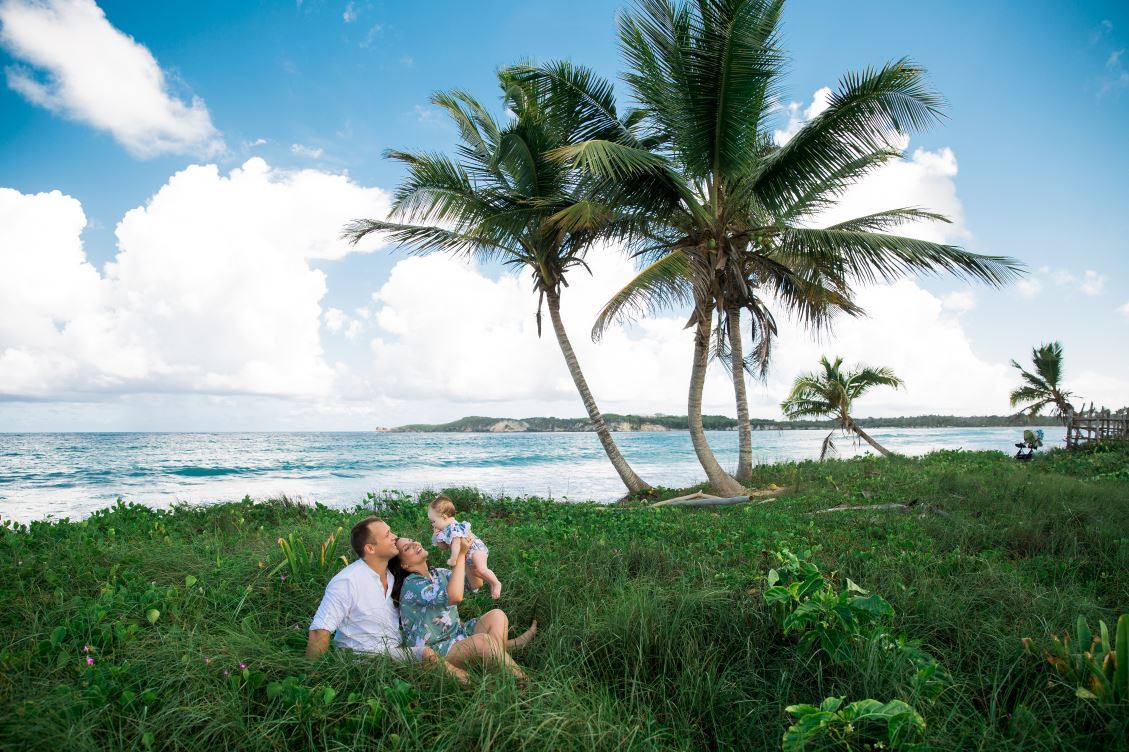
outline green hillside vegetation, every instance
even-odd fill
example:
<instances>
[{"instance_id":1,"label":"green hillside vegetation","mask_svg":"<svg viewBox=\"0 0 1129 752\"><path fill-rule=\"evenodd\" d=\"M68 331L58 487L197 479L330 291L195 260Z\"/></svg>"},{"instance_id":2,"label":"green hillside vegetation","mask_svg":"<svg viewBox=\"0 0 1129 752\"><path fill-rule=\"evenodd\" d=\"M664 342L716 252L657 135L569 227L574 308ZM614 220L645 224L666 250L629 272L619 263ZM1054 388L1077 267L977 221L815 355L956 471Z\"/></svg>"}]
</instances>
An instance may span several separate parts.
<instances>
[{"instance_id":1,"label":"green hillside vegetation","mask_svg":"<svg viewBox=\"0 0 1129 752\"><path fill-rule=\"evenodd\" d=\"M928 428L943 427L997 427L1058 426L1062 424L1060 419L1046 416L1009 415L1003 416L965 416L925 415L921 416L873 418L858 418L855 422L864 427ZM411 424L388 429L393 432L486 432L499 421L513 421L527 424L529 432L571 431L594 431L591 422L584 418L531 417L527 418L501 418L478 416L468 416L448 423L434 424ZM607 413L603 416L609 425L628 423L633 431L649 424L672 430L687 430L687 416L662 415L658 416ZM771 419L751 418L753 430L782 430L831 428L837 425L835 421L817 420L780 421ZM738 424L736 419L721 415L702 415L705 430L734 430Z\"/></svg>"},{"instance_id":2,"label":"green hillside vegetation","mask_svg":"<svg viewBox=\"0 0 1129 752\"><path fill-rule=\"evenodd\" d=\"M378 750L779 750L787 732L790 749L862 750L882 739L887 748L942 750L1116 750L1129 748L1129 700L1111 690L1095 695L1080 655L1068 655L1061 674L1042 655L1059 649L1050 635L1074 634L1066 649L1114 624L1129 602L1129 449L1106 444L1089 451L1054 452L1022 464L995 452L805 462L756 467L755 485L780 484L788 489L767 503L712 509L561 503L529 498L489 498L467 488L448 491L491 548L491 564L507 584L502 603L519 629L538 619L542 630L520 659L532 676L524 690L500 674L477 675L464 687L433 670L334 653L314 665L303 659L306 628L329 578L343 564L348 526L375 507L401 535L425 536L427 495L378 494L349 511L283 501L155 510L125 502L83 520L0 526L0 749L39 750ZM465 618L494 606L480 594L462 604ZM865 509L820 513L843 504Z\"/></svg>"}]
</instances>

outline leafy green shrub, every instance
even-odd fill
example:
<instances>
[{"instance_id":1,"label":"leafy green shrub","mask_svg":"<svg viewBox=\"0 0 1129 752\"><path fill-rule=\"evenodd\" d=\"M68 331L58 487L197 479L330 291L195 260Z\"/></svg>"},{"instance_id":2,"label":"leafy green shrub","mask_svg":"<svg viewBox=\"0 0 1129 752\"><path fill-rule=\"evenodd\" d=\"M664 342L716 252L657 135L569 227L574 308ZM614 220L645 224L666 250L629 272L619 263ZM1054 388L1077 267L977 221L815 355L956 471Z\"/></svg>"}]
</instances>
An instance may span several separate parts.
<instances>
[{"instance_id":1,"label":"leafy green shrub","mask_svg":"<svg viewBox=\"0 0 1129 752\"><path fill-rule=\"evenodd\" d=\"M767 577L768 587L762 596L771 608L785 634L799 634L801 646L820 648L836 662L845 657L848 644L854 638L866 633L884 617L892 616L894 612L889 603L876 594L870 594L847 577L845 590L838 592L816 565L787 550L777 553L778 567L769 570Z\"/></svg>"},{"instance_id":2,"label":"leafy green shrub","mask_svg":"<svg viewBox=\"0 0 1129 752\"><path fill-rule=\"evenodd\" d=\"M913 750L921 747L916 742L923 736L926 726L924 719L911 706L897 699L884 703L872 699L864 699L844 705L844 697L831 697L824 700L818 707L806 704L788 706L785 710L797 718L785 733L782 740L782 752L804 752L814 750L832 749L847 752L867 750Z\"/></svg>"}]
</instances>

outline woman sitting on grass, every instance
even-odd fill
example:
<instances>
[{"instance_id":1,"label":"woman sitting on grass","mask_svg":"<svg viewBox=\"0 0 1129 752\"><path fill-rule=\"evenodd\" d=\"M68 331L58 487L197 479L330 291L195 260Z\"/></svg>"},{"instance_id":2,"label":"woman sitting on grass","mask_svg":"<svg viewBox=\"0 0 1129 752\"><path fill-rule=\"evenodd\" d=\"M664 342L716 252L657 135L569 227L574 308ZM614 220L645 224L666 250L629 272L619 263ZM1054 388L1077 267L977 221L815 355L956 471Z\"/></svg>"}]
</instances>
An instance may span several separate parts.
<instances>
[{"instance_id":1,"label":"woman sitting on grass","mask_svg":"<svg viewBox=\"0 0 1129 752\"><path fill-rule=\"evenodd\" d=\"M445 659L448 665L460 673L470 664L502 665L521 681L527 679L524 673L507 652L524 647L536 632L536 621L525 633L514 639L508 639L509 619L501 609L493 609L479 618L461 622L457 606L463 599L466 577L466 539L456 539L451 543L455 562L453 569L430 567L427 562L428 552L419 542L401 536L396 543L399 554L388 563L396 578L391 597L399 610L401 626L407 645L420 648L429 647Z\"/></svg>"}]
</instances>

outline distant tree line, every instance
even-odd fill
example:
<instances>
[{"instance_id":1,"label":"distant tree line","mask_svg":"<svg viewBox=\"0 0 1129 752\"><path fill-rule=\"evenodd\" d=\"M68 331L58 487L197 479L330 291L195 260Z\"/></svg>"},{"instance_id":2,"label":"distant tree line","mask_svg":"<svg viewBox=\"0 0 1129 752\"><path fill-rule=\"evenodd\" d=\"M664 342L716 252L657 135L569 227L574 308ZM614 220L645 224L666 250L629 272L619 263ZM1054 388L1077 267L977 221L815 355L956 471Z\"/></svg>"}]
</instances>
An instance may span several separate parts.
<instances>
[{"instance_id":1,"label":"distant tree line","mask_svg":"<svg viewBox=\"0 0 1129 752\"><path fill-rule=\"evenodd\" d=\"M923 415L912 416L853 419L856 424L868 428L1009 427L1046 426L1060 425L1060 420L1052 416L1007 415L975 416ZM579 432L596 430L591 421L585 418L532 417L516 419L479 416L467 416L451 422L438 424L411 424L389 429L393 432L488 432L501 421L512 421L527 424L527 432ZM671 430L688 430L688 416L667 415L656 416L604 413L605 422L614 428L627 423L632 431L646 425L657 426ZM804 420L782 421L768 419L750 418L753 430L833 429L840 424L835 420ZM734 418L721 415L702 415L704 430L736 430L739 422Z\"/></svg>"}]
</instances>

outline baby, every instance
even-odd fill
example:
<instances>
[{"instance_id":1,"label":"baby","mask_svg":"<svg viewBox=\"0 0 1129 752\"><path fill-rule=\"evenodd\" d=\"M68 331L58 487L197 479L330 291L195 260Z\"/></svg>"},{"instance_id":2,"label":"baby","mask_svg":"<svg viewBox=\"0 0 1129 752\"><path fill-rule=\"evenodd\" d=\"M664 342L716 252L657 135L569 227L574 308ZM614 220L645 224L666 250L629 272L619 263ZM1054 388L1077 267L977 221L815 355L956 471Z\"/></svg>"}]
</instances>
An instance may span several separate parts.
<instances>
[{"instance_id":1,"label":"baby","mask_svg":"<svg viewBox=\"0 0 1129 752\"><path fill-rule=\"evenodd\" d=\"M488 548L481 540L472 534L470 523L457 521L454 516L457 511L451 499L446 496L439 496L428 505L428 516L433 528L432 544L445 549L450 549L455 538L465 538L467 569L467 581L473 589L479 588L484 582L489 584L492 598L499 599L502 589L501 582L488 566ZM453 553L447 563L452 567L456 561Z\"/></svg>"}]
</instances>

